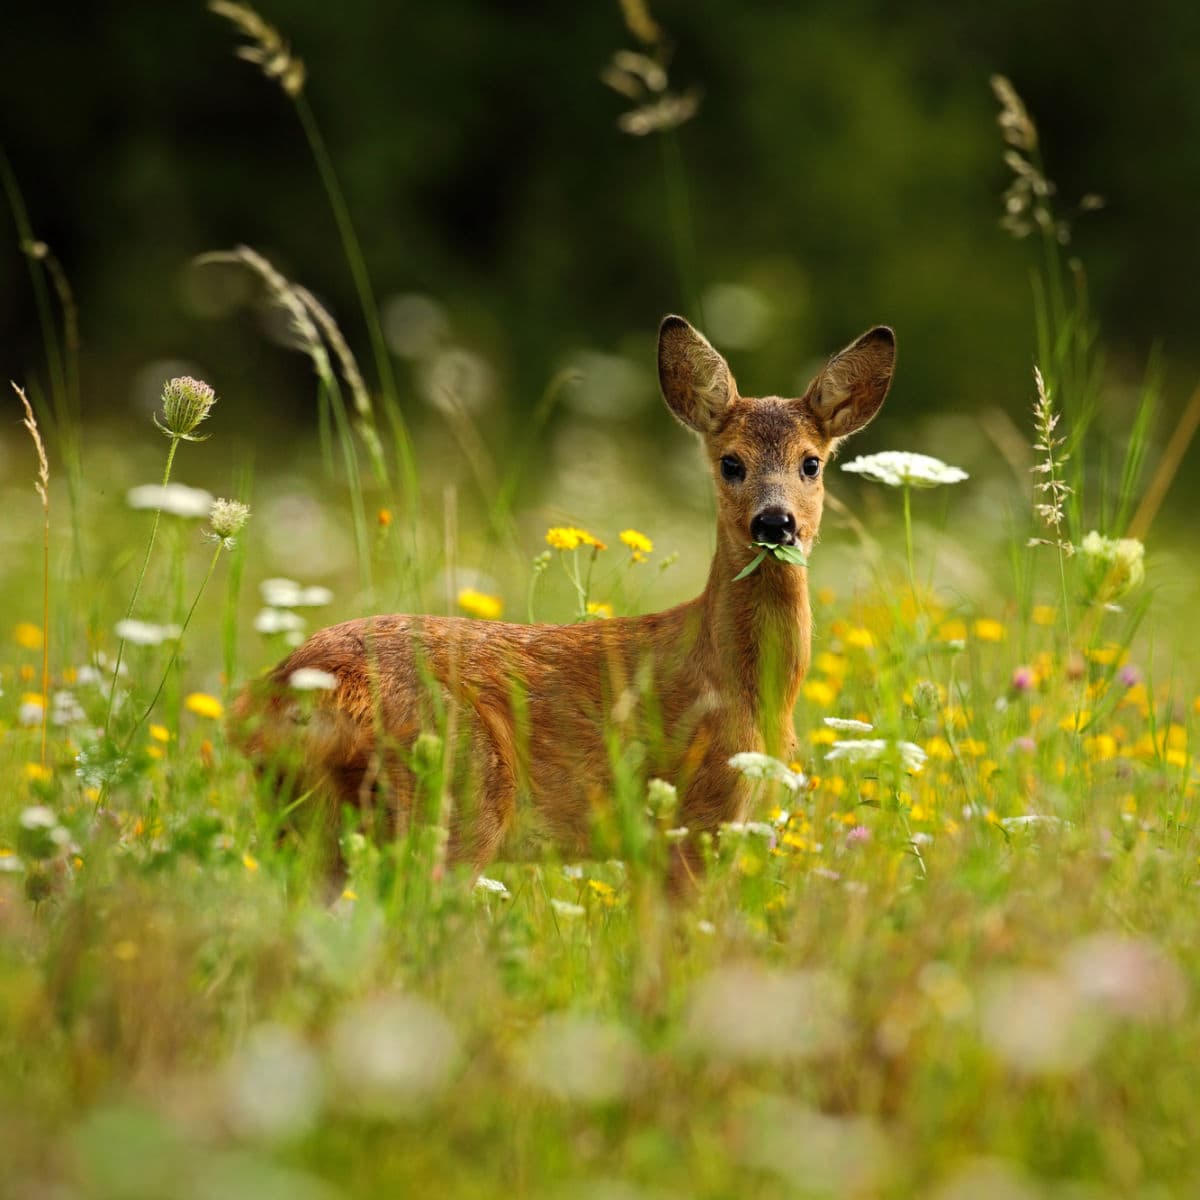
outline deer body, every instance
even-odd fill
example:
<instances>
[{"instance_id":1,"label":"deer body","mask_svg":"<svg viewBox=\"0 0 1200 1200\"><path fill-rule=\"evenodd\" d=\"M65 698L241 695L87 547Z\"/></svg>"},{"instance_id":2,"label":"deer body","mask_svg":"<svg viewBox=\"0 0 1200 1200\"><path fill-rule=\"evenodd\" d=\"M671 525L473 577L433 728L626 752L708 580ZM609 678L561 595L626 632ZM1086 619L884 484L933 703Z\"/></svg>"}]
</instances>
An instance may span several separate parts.
<instances>
[{"instance_id":1,"label":"deer body","mask_svg":"<svg viewBox=\"0 0 1200 1200\"><path fill-rule=\"evenodd\" d=\"M660 333L659 368L664 395L675 416L704 437L719 496L717 548L706 588L697 599L659 613L566 626L509 624L424 616L392 615L358 619L321 630L274 669L265 688L248 688L234 708L232 731L252 758L266 766L290 752L300 755L299 784L317 785L341 803L363 806L378 798L402 824L414 803L411 747L421 731L447 729L458 752L450 818L451 856L480 868L495 856L521 809L529 809L564 852L585 853L612 786L612 737L642 743L644 773L676 784L680 798L678 822L695 834L744 817L749 788L727 762L734 753L754 749L788 755L794 740L790 715L809 662L811 627L806 568L768 559L748 578L734 579L753 557L752 541L797 544L810 552L822 512L821 467L839 440L875 414L890 382L895 345L890 330L874 329L829 362L801 400L742 399L722 357L681 318L667 318ZM300 668L317 668L336 677L336 685L305 715L287 681Z\"/></svg>"}]
</instances>

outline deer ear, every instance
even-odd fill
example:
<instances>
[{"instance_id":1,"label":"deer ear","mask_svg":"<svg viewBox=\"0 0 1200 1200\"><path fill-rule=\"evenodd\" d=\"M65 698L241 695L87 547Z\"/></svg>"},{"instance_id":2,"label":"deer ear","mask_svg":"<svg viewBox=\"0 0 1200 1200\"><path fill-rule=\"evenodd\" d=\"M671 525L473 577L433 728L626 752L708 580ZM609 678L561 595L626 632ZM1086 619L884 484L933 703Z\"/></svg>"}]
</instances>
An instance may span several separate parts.
<instances>
[{"instance_id":1,"label":"deer ear","mask_svg":"<svg viewBox=\"0 0 1200 1200\"><path fill-rule=\"evenodd\" d=\"M680 316L666 316L660 327L658 349L658 367L661 390L669 408L684 425L703 434L712 432L725 409L737 396L736 384L726 361L699 332Z\"/></svg>"},{"instance_id":2,"label":"deer ear","mask_svg":"<svg viewBox=\"0 0 1200 1200\"><path fill-rule=\"evenodd\" d=\"M895 357L895 335L889 327L879 326L870 330L830 359L811 385L804 399L808 407L830 438L842 438L862 428L876 415L886 396L892 379Z\"/></svg>"}]
</instances>

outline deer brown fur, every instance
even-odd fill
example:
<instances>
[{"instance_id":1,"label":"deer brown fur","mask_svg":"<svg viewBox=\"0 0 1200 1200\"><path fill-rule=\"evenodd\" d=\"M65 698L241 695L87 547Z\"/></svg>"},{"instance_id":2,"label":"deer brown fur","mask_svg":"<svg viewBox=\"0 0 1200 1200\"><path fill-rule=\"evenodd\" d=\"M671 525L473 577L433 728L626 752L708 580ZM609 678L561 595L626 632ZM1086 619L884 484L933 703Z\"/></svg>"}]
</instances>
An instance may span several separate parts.
<instances>
[{"instance_id":1,"label":"deer brown fur","mask_svg":"<svg viewBox=\"0 0 1200 1200\"><path fill-rule=\"evenodd\" d=\"M878 326L832 357L799 399L741 398L725 359L685 320L671 315L660 326L658 361L663 396L675 417L702 437L718 497L717 546L705 591L693 601L650 615L563 626L509 624L430 616L390 615L356 619L319 631L237 701L230 726L234 739L265 769L294 756L301 765L293 786L316 787L333 806L382 802L401 827L411 814L414 790L410 750L420 731L451 727L461 760L454 776L450 855L480 869L495 856L522 807L530 809L565 854L585 854L612 788L609 734L642 740L645 774L675 783L680 799L678 822L695 834L744 817L749 788L727 760L737 752L757 749L787 756L793 747L792 709L809 663L811 630L806 568L768 558L749 577L734 581L755 554L751 541L783 542L811 551L823 512L823 470L839 441L872 420L890 387L895 337ZM337 685L306 708L287 682L299 668L317 668L335 676ZM674 867L677 885L695 865L695 845L684 844Z\"/></svg>"}]
</instances>

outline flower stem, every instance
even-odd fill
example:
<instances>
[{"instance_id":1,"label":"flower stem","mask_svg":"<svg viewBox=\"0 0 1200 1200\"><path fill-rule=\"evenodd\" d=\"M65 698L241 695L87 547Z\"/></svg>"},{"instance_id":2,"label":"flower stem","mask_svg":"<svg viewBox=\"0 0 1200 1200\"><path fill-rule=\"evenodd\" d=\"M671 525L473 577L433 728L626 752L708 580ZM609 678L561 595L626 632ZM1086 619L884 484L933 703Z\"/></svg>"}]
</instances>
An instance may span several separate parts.
<instances>
[{"instance_id":1,"label":"flower stem","mask_svg":"<svg viewBox=\"0 0 1200 1200\"><path fill-rule=\"evenodd\" d=\"M903 503L907 567L911 593L916 611L920 614L921 608L915 574L915 561L913 539L911 508L911 487L906 484L903 488Z\"/></svg>"},{"instance_id":2,"label":"flower stem","mask_svg":"<svg viewBox=\"0 0 1200 1200\"><path fill-rule=\"evenodd\" d=\"M126 621L131 618L143 583L156 539L162 512L161 506L156 508L150 535L141 567L125 616ZM110 726L116 688L126 640L122 637L119 642L105 717L104 731L107 735ZM181 438L172 437L162 480L164 490L169 481L174 458Z\"/></svg>"},{"instance_id":3,"label":"flower stem","mask_svg":"<svg viewBox=\"0 0 1200 1200\"><path fill-rule=\"evenodd\" d=\"M173 651L153 696L148 705L131 730L122 748L122 755L126 754L136 734L143 724L148 719L161 695L171 671L178 659L182 641L202 595L213 575L223 546L222 541L218 540L204 578L188 610L183 622Z\"/></svg>"}]
</instances>

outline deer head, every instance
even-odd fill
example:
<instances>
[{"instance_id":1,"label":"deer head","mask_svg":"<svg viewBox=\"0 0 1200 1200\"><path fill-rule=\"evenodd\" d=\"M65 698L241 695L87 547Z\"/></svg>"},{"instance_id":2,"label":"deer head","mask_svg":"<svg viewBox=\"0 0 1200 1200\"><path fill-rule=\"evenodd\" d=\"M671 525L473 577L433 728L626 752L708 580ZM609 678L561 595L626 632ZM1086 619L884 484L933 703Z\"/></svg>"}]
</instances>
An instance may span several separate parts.
<instances>
[{"instance_id":1,"label":"deer head","mask_svg":"<svg viewBox=\"0 0 1200 1200\"><path fill-rule=\"evenodd\" d=\"M808 554L819 527L823 508L825 467L841 440L865 426L879 411L892 379L896 344L891 328L875 327L829 359L799 399L741 397L727 362L699 332L680 316L667 316L660 327L658 357L660 383L668 408L686 426L702 435L718 498L718 536L734 562L749 561L751 542L798 545Z\"/></svg>"}]
</instances>

